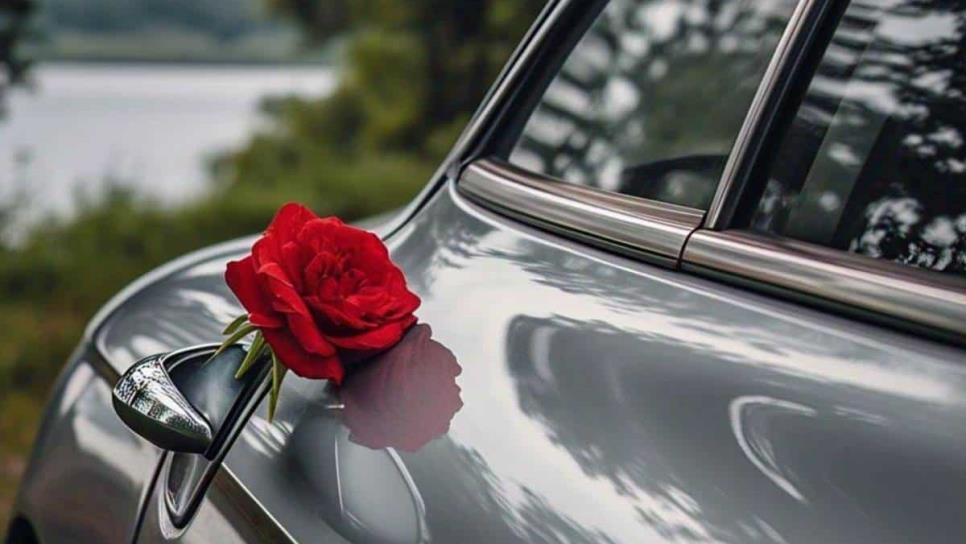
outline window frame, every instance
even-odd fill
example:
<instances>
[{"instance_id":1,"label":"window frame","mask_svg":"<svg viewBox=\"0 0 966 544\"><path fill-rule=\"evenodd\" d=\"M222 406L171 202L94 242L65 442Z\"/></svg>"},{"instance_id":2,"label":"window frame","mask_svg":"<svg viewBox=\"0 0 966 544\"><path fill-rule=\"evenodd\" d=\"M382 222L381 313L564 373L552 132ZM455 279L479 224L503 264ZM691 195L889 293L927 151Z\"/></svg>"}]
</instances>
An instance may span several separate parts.
<instances>
[{"instance_id":1,"label":"window frame","mask_svg":"<svg viewBox=\"0 0 966 544\"><path fill-rule=\"evenodd\" d=\"M682 254L681 266L683 270L780 296L850 316L960 345L966 345L966 279L779 236L756 233L745 227L738 227L758 203L761 193L763 176L782 134L796 114L810 80L849 2L845 0L801 0L803 11L794 23L797 27L790 47L797 52L779 60L768 95L750 112L727 165L720 185L702 225L690 238Z\"/></svg>"},{"instance_id":2,"label":"window frame","mask_svg":"<svg viewBox=\"0 0 966 544\"><path fill-rule=\"evenodd\" d=\"M607 4L609 0L561 0L558 13L548 21L538 49L526 60L526 72L514 84L514 92L483 139L460 165L457 189L463 196L519 220L589 244L671 268L678 268L686 240L704 222L705 210L578 185L509 164L506 159L515 145L535 107L572 50ZM776 62L777 52L787 40L791 27L787 22L785 29L756 92L753 101L764 93L763 86Z\"/></svg>"},{"instance_id":3,"label":"window frame","mask_svg":"<svg viewBox=\"0 0 966 544\"><path fill-rule=\"evenodd\" d=\"M560 0L552 16L547 18L532 52L518 61L513 87L486 129L451 173L460 195L512 218L587 244L663 266L799 302L825 310L959 345L966 345L966 280L793 240L767 236L732 227L741 207L758 194L750 182L774 149L775 134L780 132L804 90L794 83L819 60L849 0L798 0L758 87L729 155L710 206L707 211L577 185L519 168L498 157L507 155L534 105L552 79L545 72L555 72L571 49L560 44L578 41L606 1Z\"/></svg>"},{"instance_id":4,"label":"window frame","mask_svg":"<svg viewBox=\"0 0 966 544\"><path fill-rule=\"evenodd\" d=\"M458 184L460 192L471 199L519 220L606 249L629 255L670 268L676 268L687 239L700 225L705 214L702 210L620 194L568 183L528 171L497 158L487 157L475 161L465 168Z\"/></svg>"}]
</instances>

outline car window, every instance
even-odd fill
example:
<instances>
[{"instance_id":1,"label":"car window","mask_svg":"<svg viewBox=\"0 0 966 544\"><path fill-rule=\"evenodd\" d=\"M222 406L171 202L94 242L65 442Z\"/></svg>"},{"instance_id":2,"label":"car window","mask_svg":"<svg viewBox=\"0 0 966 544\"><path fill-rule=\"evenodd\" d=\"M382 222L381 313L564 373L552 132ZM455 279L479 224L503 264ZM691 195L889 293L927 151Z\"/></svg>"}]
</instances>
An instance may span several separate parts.
<instances>
[{"instance_id":1,"label":"car window","mask_svg":"<svg viewBox=\"0 0 966 544\"><path fill-rule=\"evenodd\" d=\"M516 165L572 183L698 208L707 208L729 152L795 2L791 0L612 0L573 50L534 111L509 158Z\"/></svg>"},{"instance_id":2,"label":"car window","mask_svg":"<svg viewBox=\"0 0 966 544\"><path fill-rule=\"evenodd\" d=\"M966 32L966 2L891 1L851 2L808 87L804 99L783 139L767 177L767 184L751 220L751 228L868 256L961 276L966 273Z\"/></svg>"}]
</instances>

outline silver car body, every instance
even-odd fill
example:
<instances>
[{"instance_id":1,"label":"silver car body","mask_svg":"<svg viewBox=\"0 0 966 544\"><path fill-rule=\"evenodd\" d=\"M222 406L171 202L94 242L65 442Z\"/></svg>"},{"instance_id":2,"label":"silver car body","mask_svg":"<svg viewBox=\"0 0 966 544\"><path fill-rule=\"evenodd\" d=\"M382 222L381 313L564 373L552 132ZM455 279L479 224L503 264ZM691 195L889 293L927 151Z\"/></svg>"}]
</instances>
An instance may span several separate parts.
<instances>
[{"instance_id":1,"label":"silver car body","mask_svg":"<svg viewBox=\"0 0 966 544\"><path fill-rule=\"evenodd\" d=\"M550 2L432 183L406 210L366 225L382 235L423 303L417 316L458 362L461 405L445 434L413 452L367 448L351 438L326 383L289 377L274 422L268 422L265 403L247 420L186 527L171 523L165 496L172 457L128 431L111 408L110 390L120 374L141 357L218 340L221 327L242 310L222 280L225 263L248 252L251 239L232 242L182 258L129 287L99 315L57 382L17 503L17 514L41 542L413 542L718 542L961 542L966 536L966 359L961 344L963 291L939 283L908 305L895 302L924 285L919 276L889 276L875 263L855 269L848 255L817 268L797 249L720 230L733 178L739 173L790 52L780 47L747 120L711 213L695 215L658 205L639 214L583 205L586 194L547 194L481 154L487 135L526 69L576 2ZM784 47L792 47L823 5L805 0L789 24ZM897 278L887 294L878 285L886 276ZM920 327L895 328L893 321L916 323ZM863 319L869 311L889 319Z\"/></svg>"}]
</instances>

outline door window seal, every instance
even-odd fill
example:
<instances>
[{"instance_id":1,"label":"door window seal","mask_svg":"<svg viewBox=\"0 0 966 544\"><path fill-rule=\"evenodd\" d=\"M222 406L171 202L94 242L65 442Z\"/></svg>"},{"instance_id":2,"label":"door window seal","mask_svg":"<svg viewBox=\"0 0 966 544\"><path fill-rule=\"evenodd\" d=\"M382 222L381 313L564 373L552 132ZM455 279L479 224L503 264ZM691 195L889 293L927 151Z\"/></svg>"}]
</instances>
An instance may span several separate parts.
<instances>
[{"instance_id":1,"label":"door window seal","mask_svg":"<svg viewBox=\"0 0 966 544\"><path fill-rule=\"evenodd\" d=\"M705 212L697 209L609 192L593 188L571 184L527 171L496 158L476 160L464 170L457 187L468 198L519 220L607 249L637 257L659 265L675 268L687 238L701 223Z\"/></svg>"}]
</instances>

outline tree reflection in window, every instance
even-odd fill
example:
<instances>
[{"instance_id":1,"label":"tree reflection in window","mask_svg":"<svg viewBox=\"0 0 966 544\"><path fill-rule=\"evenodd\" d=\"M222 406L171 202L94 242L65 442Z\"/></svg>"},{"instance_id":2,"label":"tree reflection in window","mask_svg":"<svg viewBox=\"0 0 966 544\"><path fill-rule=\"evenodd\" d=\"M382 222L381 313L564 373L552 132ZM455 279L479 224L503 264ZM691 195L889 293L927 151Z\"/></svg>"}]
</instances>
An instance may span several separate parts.
<instances>
[{"instance_id":1,"label":"tree reflection in window","mask_svg":"<svg viewBox=\"0 0 966 544\"><path fill-rule=\"evenodd\" d=\"M966 149L963 142L966 129L966 3L960 1L882 0L852 2L844 15L805 94L805 98L781 144L769 174L764 194L751 220L751 228L873 257L957 275L966 275Z\"/></svg>"},{"instance_id":2,"label":"tree reflection in window","mask_svg":"<svg viewBox=\"0 0 966 544\"><path fill-rule=\"evenodd\" d=\"M710 201L729 152L790 13L794 10L795 0L612 0L573 50L532 115L509 160L517 165L570 182L703 209Z\"/></svg>"}]
</instances>

